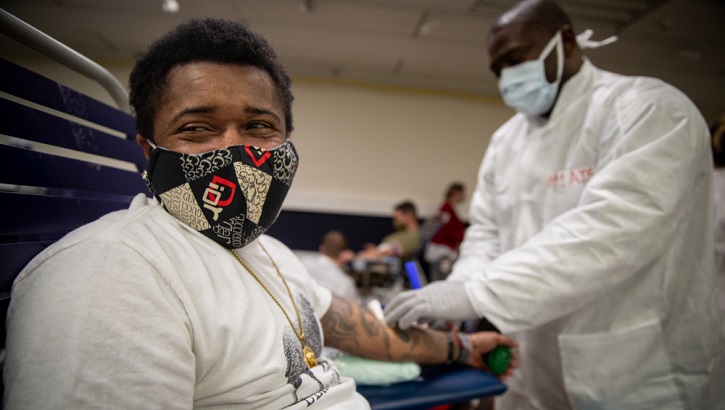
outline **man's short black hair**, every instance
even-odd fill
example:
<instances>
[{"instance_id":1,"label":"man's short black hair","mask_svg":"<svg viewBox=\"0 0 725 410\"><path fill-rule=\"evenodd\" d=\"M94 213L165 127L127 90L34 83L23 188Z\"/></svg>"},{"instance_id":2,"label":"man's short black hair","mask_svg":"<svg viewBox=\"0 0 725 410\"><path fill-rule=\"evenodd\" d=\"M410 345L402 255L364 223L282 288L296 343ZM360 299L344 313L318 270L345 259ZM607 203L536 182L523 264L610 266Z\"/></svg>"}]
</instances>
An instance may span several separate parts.
<instances>
[{"instance_id":1,"label":"man's short black hair","mask_svg":"<svg viewBox=\"0 0 725 410\"><path fill-rule=\"evenodd\" d=\"M293 130L291 108L293 98L290 88L290 79L269 43L260 35L241 23L233 21L213 18L187 20L152 43L144 55L138 59L130 76L130 103L136 114L137 132L148 139L154 141L153 130L154 119L166 91L168 73L176 66L194 62L211 62L259 67L270 75L276 86L284 111L287 137Z\"/></svg>"},{"instance_id":2,"label":"man's short black hair","mask_svg":"<svg viewBox=\"0 0 725 410\"><path fill-rule=\"evenodd\" d=\"M406 214L410 214L417 218L417 212L415 204L412 201L406 200L395 205L394 210L400 211Z\"/></svg>"}]
</instances>

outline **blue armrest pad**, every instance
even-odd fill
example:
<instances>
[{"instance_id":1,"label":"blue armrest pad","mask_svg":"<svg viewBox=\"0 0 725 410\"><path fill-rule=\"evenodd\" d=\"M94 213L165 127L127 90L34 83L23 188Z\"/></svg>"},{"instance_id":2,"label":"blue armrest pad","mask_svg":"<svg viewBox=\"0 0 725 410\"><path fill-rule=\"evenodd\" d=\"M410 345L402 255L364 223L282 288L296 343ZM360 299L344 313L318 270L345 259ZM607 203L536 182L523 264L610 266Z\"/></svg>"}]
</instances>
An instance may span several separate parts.
<instances>
[{"instance_id":1,"label":"blue armrest pad","mask_svg":"<svg viewBox=\"0 0 725 410\"><path fill-rule=\"evenodd\" d=\"M358 386L358 392L368 400L373 410L393 410L404 409L408 410L425 409L440 405L458 403L473 399L503 394L506 390L506 385L497 378L481 370L464 367L457 367L433 372L425 372L422 379L399 383L387 386Z\"/></svg>"}]
</instances>

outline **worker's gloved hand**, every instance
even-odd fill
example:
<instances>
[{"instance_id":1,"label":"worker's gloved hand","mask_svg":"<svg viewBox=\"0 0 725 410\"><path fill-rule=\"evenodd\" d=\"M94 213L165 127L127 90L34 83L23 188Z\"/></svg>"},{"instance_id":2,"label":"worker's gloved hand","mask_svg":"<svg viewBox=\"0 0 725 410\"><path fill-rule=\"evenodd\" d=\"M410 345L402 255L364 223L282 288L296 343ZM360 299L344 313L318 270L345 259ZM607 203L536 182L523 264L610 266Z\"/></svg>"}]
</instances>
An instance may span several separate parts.
<instances>
[{"instance_id":1,"label":"worker's gloved hand","mask_svg":"<svg viewBox=\"0 0 725 410\"><path fill-rule=\"evenodd\" d=\"M400 329L407 329L414 323L420 320L438 319L451 320L464 320L476 318L477 315L467 296L463 282L436 281L419 290L403 291L386 304L384 312L387 323L392 326L397 324Z\"/></svg>"}]
</instances>

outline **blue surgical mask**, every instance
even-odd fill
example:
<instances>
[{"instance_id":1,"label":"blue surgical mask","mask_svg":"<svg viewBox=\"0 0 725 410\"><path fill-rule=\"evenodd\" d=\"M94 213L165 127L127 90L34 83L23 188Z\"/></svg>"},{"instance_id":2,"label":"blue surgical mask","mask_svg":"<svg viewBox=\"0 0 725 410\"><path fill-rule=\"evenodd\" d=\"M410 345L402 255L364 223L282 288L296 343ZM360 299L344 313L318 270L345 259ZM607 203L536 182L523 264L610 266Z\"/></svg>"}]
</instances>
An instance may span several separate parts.
<instances>
[{"instance_id":1,"label":"blue surgical mask","mask_svg":"<svg viewBox=\"0 0 725 410\"><path fill-rule=\"evenodd\" d=\"M561 32L557 31L536 60L526 61L515 66L504 68L501 72L499 83L499 89L505 103L519 112L531 116L543 115L551 110L556 99L563 71L563 48ZM555 47L556 48L557 58L557 77L553 83L549 83L546 77L544 61Z\"/></svg>"}]
</instances>

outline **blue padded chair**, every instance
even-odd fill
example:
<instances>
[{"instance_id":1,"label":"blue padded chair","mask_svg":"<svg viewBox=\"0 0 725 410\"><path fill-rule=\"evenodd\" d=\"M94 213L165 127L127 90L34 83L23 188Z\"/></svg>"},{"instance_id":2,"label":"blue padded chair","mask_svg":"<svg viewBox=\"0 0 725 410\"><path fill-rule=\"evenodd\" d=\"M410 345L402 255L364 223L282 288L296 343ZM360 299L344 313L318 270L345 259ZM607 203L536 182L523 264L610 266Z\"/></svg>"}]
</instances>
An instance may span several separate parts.
<instances>
[{"instance_id":1,"label":"blue padded chair","mask_svg":"<svg viewBox=\"0 0 725 410\"><path fill-rule=\"evenodd\" d=\"M429 368L423 367L421 379L384 386L358 386L358 392L364 396L370 403L373 410L421 410L440 405L464 403L473 399L500 395L506 391L506 386L497 378L481 370L465 367L434 366Z\"/></svg>"},{"instance_id":2,"label":"blue padded chair","mask_svg":"<svg viewBox=\"0 0 725 410\"><path fill-rule=\"evenodd\" d=\"M14 64L0 59L0 92L5 93L0 100L0 134L5 135L0 148L0 227L0 350L5 348L6 318L12 284L18 273L35 255L67 233L112 211L127 208L135 194L148 191L138 172L147 162L135 141L135 126L133 117ZM115 165L111 166L79 159L79 155L93 155Z\"/></svg>"},{"instance_id":3,"label":"blue padded chair","mask_svg":"<svg viewBox=\"0 0 725 410\"><path fill-rule=\"evenodd\" d=\"M145 165L146 160L136 143L134 119L129 115L97 101L5 60L0 60L0 91L13 96L13 99L0 98L0 133L9 137L6 144L0 145L0 214L4 216L0 222L0 298L3 307L0 347L4 348L5 317L14 278L33 256L68 232L109 212L127 207L135 194L148 191L138 173ZM66 156L69 152L88 154L125 164L126 170ZM39 143L43 144L44 152L28 149Z\"/></svg>"}]
</instances>

